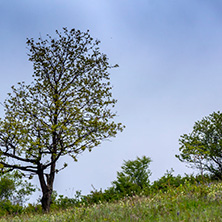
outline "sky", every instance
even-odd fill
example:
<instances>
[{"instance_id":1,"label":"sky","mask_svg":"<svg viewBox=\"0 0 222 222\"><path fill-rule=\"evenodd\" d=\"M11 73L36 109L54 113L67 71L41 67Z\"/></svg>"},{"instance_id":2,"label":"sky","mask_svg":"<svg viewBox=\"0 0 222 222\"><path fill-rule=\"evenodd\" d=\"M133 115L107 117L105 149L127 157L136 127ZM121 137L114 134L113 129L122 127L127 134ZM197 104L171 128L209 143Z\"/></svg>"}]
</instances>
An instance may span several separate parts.
<instances>
[{"instance_id":1,"label":"sky","mask_svg":"<svg viewBox=\"0 0 222 222\"><path fill-rule=\"evenodd\" d=\"M92 185L97 189L111 187L111 181L116 180L116 172L120 171L124 160L133 160L144 155L149 156L152 160L150 167L152 173L151 181L158 179L173 167L175 175L195 172L174 157L179 153L179 141L180 135L191 132L194 123L213 112L222 110L222 102L221 98L222 66L221 60L222 56L222 2L218 0L97 0L9 0L0 0L0 78L0 102L4 101L11 90L11 86L20 81L25 81L28 85L32 80L33 66L28 60L26 44L26 38L31 38L45 37L47 33L55 37L55 30L60 30L64 27L79 29L84 32L89 29L92 37L101 41L100 50L107 55L111 64L119 64L119 68L110 70L111 82L113 86L113 97L119 101L114 110L118 114L116 121L121 122L126 126L125 130L110 141L105 141L90 153L86 151L80 156L77 163L68 158L69 167L57 174L54 187L58 193L72 197L76 190L82 190L83 195L92 190ZM2 106L0 108L0 118L4 115ZM32 181L38 185L37 177Z\"/></svg>"}]
</instances>

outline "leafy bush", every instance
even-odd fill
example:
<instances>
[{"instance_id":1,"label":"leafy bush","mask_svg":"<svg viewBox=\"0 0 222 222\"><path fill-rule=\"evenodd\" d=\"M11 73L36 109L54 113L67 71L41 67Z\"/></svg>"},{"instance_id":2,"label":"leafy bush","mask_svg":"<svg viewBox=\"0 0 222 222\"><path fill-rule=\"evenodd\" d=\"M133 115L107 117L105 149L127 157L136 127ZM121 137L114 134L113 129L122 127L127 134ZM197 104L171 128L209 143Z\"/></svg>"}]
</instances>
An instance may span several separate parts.
<instances>
[{"instance_id":1,"label":"leafy bush","mask_svg":"<svg viewBox=\"0 0 222 222\"><path fill-rule=\"evenodd\" d=\"M35 190L35 188L29 183L25 180L22 179L22 175L17 171L15 171L11 173L2 173L0 176L0 216L2 216L8 214L19 214L24 211L23 204L28 200L27 196L31 195Z\"/></svg>"},{"instance_id":2,"label":"leafy bush","mask_svg":"<svg viewBox=\"0 0 222 222\"><path fill-rule=\"evenodd\" d=\"M177 187L181 184L184 184L185 178L183 178L179 175L177 176L173 176L173 169L170 169L172 170L166 172L161 178L153 182L152 187L151 185L151 190L152 192L162 190L162 191L166 191L169 187Z\"/></svg>"},{"instance_id":3,"label":"leafy bush","mask_svg":"<svg viewBox=\"0 0 222 222\"><path fill-rule=\"evenodd\" d=\"M0 176L0 201L8 200L12 202L12 204L16 205L17 204L22 206L28 199L27 197L31 195L35 190L34 186L29 182L26 180L24 180L22 179L23 175L17 171L13 171L12 173L2 173Z\"/></svg>"},{"instance_id":4,"label":"leafy bush","mask_svg":"<svg viewBox=\"0 0 222 222\"><path fill-rule=\"evenodd\" d=\"M70 198L66 196L62 195L58 195L56 191L54 191L52 192L51 205L51 209L66 209L70 207L76 206L80 206L83 202L83 196L81 195L81 191L76 191L74 198ZM40 203L40 200L39 201Z\"/></svg>"},{"instance_id":5,"label":"leafy bush","mask_svg":"<svg viewBox=\"0 0 222 222\"><path fill-rule=\"evenodd\" d=\"M12 197L13 195L13 193L16 189L15 184L13 179L12 179L8 176L5 175L1 177L0 182L0 200L6 200Z\"/></svg>"},{"instance_id":6,"label":"leafy bush","mask_svg":"<svg viewBox=\"0 0 222 222\"><path fill-rule=\"evenodd\" d=\"M9 200L2 200L0 203L0 216L2 216L8 214L19 214L23 212L23 207L21 205L17 204L11 204L13 203Z\"/></svg>"},{"instance_id":7,"label":"leafy bush","mask_svg":"<svg viewBox=\"0 0 222 222\"><path fill-rule=\"evenodd\" d=\"M82 198L81 202L85 204L85 205L89 205L97 203L108 202L113 202L122 198L123 196L123 195L118 193L115 189L114 187L109 187L111 188L108 188L103 191L101 190L103 189L98 190L94 188L93 189L88 195L82 197Z\"/></svg>"},{"instance_id":8,"label":"leafy bush","mask_svg":"<svg viewBox=\"0 0 222 222\"><path fill-rule=\"evenodd\" d=\"M116 191L124 196L127 195L137 194L141 192L145 188L149 187L150 183L149 176L150 178L151 173L149 169L148 170L151 160L149 157L144 156L141 158L137 157L137 159L135 160L124 161L121 172L117 172L117 180L112 182Z\"/></svg>"},{"instance_id":9,"label":"leafy bush","mask_svg":"<svg viewBox=\"0 0 222 222\"><path fill-rule=\"evenodd\" d=\"M24 208L22 207L24 203L28 200L27 196L31 195L35 190L35 189L32 184L22 179L22 176L24 176L17 171L13 171L15 172L7 173L2 173L0 176L0 216L2 216L6 214L18 214L22 212L23 212Z\"/></svg>"},{"instance_id":10,"label":"leafy bush","mask_svg":"<svg viewBox=\"0 0 222 222\"><path fill-rule=\"evenodd\" d=\"M26 207L23 208L24 211L22 211L29 214L32 213L30 214L37 213L42 213L42 208L40 204L33 204L29 203Z\"/></svg>"},{"instance_id":11,"label":"leafy bush","mask_svg":"<svg viewBox=\"0 0 222 222\"><path fill-rule=\"evenodd\" d=\"M153 182L153 183L150 188L150 192L159 192L159 190L162 190L164 192L168 190L169 188L173 187L175 188L185 184L187 182L189 182L191 184L196 184L209 183L215 181L215 178L211 175L206 174L202 175L195 175L195 177L192 173L191 175L185 174L184 178L180 175L174 176L173 174L174 170L172 168L170 171L166 171L166 173L159 179Z\"/></svg>"}]
</instances>

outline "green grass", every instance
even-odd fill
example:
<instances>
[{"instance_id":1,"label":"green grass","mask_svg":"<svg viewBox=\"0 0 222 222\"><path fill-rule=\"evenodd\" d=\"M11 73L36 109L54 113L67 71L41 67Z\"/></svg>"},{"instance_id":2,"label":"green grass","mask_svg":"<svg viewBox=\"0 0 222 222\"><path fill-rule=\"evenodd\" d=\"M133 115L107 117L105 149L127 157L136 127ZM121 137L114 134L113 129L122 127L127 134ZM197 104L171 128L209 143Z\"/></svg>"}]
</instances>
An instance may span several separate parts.
<instances>
[{"instance_id":1,"label":"green grass","mask_svg":"<svg viewBox=\"0 0 222 222\"><path fill-rule=\"evenodd\" d=\"M142 196L127 197L114 203L105 203L95 204L91 206L85 207L84 206L71 208L62 211L53 211L48 214L22 214L14 217L10 216L1 218L1 221L11 221L15 222L22 221L50 222L57 221L113 221L117 222L134 221L177 221L222 221L222 183L214 183L210 185L192 185L187 182L185 185L175 188L171 187L164 193L160 191L154 194L148 196L140 195Z\"/></svg>"}]
</instances>

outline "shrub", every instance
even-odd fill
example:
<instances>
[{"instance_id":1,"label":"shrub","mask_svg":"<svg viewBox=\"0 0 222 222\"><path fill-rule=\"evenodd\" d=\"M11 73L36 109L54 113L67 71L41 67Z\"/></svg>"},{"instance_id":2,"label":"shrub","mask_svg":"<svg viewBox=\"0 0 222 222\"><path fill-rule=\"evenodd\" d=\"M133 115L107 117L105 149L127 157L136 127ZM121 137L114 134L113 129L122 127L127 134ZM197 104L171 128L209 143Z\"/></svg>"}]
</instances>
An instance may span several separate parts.
<instances>
[{"instance_id":1,"label":"shrub","mask_svg":"<svg viewBox=\"0 0 222 222\"><path fill-rule=\"evenodd\" d=\"M148 170L151 159L148 157L144 156L141 158L137 157L137 159L135 160L124 161L121 172L117 172L117 180L112 182L116 191L122 196L136 194L140 193L145 188L149 187L150 183L149 176L150 178L151 173L149 169Z\"/></svg>"},{"instance_id":2,"label":"shrub","mask_svg":"<svg viewBox=\"0 0 222 222\"><path fill-rule=\"evenodd\" d=\"M174 187L175 188L185 184L187 182L189 182L191 184L197 184L208 183L212 182L216 180L213 176L208 174L200 175L196 175L190 174L192 175L185 174L184 178L180 175L174 176L173 174L174 170L172 168L169 172L168 169L165 174L159 179L153 182L153 183L150 188L150 192L157 192L160 190L164 191L163 192L167 191L170 187Z\"/></svg>"},{"instance_id":3,"label":"shrub","mask_svg":"<svg viewBox=\"0 0 222 222\"><path fill-rule=\"evenodd\" d=\"M21 214L23 211L23 207L21 205L17 204L12 204L12 202L8 200L2 200L0 203L0 216L2 216L8 214Z\"/></svg>"},{"instance_id":4,"label":"shrub","mask_svg":"<svg viewBox=\"0 0 222 222\"><path fill-rule=\"evenodd\" d=\"M23 175L17 171L15 171L11 173L5 173L0 175L0 201L8 200L12 202L14 205L18 204L22 206L28 199L27 197L32 194L35 190L34 186L30 183L27 181L22 179Z\"/></svg>"}]
</instances>

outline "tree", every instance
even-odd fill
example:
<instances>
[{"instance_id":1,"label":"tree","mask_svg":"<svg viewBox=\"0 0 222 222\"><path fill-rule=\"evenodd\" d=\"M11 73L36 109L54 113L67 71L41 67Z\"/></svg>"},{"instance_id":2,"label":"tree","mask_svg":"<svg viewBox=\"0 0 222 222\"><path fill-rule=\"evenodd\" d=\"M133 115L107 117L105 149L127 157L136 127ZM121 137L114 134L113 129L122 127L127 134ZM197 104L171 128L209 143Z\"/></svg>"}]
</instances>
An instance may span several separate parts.
<instances>
[{"instance_id":1,"label":"tree","mask_svg":"<svg viewBox=\"0 0 222 222\"><path fill-rule=\"evenodd\" d=\"M197 121L194 125L193 130L190 134L185 134L180 137L179 141L181 146L179 149L181 153L175 156L181 161L184 162L189 163L191 167L195 167L201 171L201 175L205 171L221 179L222 179L222 113L218 112L214 112L208 116L203 118L201 121Z\"/></svg>"},{"instance_id":2,"label":"tree","mask_svg":"<svg viewBox=\"0 0 222 222\"><path fill-rule=\"evenodd\" d=\"M118 192L123 193L123 195L141 192L144 188L148 187L150 183L149 178L152 172L148 169L151 162L151 158L144 156L141 158L137 157L136 160L132 160L124 161L121 172L117 172L117 180L112 182Z\"/></svg>"},{"instance_id":3,"label":"tree","mask_svg":"<svg viewBox=\"0 0 222 222\"><path fill-rule=\"evenodd\" d=\"M76 161L79 154L87 150L91 151L92 148L99 145L101 141L116 135L118 131L122 131L124 126L120 123L114 123L113 118L117 115L110 110L115 106L116 100L112 98L110 79L108 69L116 67L109 64L107 56L99 51L99 41L94 39L90 36L89 31L83 32L73 29L63 28L63 32L56 31L57 38L52 38L49 34L45 40L40 37L36 43L33 38L27 39L28 53L29 59L33 64L34 72L33 76L34 80L29 86L22 82L18 83L18 87L12 87L13 93L8 96L4 103L5 111L5 118L0 120L0 164L5 170L10 169L16 169L27 173L27 176L37 175L39 180L42 192L42 208L44 212L49 212L55 174L68 165L65 163L62 169L57 169L57 162L61 157L69 155Z\"/></svg>"},{"instance_id":4,"label":"tree","mask_svg":"<svg viewBox=\"0 0 222 222\"><path fill-rule=\"evenodd\" d=\"M34 186L26 180L23 180L22 178L22 174L17 171L15 171L11 173L5 173L0 176L0 201L3 202L8 200L13 204L15 205L18 204L21 206L28 200L27 196L31 195L35 190Z\"/></svg>"}]
</instances>

